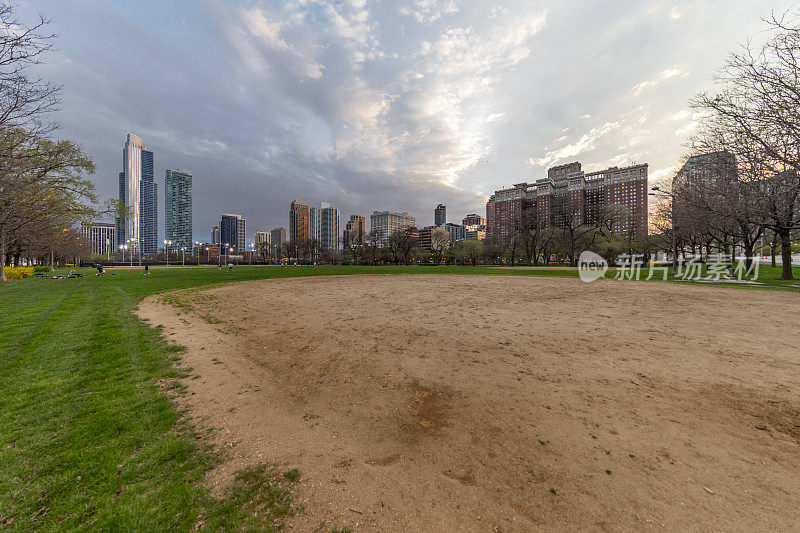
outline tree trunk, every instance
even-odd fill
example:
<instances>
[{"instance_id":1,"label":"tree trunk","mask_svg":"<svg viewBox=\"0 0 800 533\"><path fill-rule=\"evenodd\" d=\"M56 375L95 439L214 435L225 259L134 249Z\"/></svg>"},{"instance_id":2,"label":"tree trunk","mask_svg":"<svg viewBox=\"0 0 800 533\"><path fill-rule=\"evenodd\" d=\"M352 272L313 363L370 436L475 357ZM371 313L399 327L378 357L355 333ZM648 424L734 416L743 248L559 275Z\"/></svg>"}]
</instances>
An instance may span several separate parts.
<instances>
[{"instance_id":1,"label":"tree trunk","mask_svg":"<svg viewBox=\"0 0 800 533\"><path fill-rule=\"evenodd\" d=\"M778 236L776 232L775 234L774 232L772 242L770 246L771 248L771 264L772 268L776 268L776 252L778 240Z\"/></svg>"},{"instance_id":2,"label":"tree trunk","mask_svg":"<svg viewBox=\"0 0 800 533\"><path fill-rule=\"evenodd\" d=\"M0 283L6 282L7 280L5 273L6 253L6 239L5 232L0 224Z\"/></svg>"},{"instance_id":3,"label":"tree trunk","mask_svg":"<svg viewBox=\"0 0 800 533\"><path fill-rule=\"evenodd\" d=\"M787 229L779 232L781 239L782 272L780 280L793 280L791 249L791 232Z\"/></svg>"},{"instance_id":4,"label":"tree trunk","mask_svg":"<svg viewBox=\"0 0 800 533\"><path fill-rule=\"evenodd\" d=\"M54 272L54 253L51 247L50 256L50 272Z\"/></svg>"}]
</instances>

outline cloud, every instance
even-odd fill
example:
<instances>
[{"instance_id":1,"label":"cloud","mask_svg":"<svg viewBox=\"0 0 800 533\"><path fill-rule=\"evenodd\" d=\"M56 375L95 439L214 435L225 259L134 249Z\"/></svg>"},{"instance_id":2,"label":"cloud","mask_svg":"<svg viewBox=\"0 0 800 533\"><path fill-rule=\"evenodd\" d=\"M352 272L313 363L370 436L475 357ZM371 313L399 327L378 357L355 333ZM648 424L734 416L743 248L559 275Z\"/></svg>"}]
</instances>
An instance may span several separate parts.
<instances>
[{"instance_id":1,"label":"cloud","mask_svg":"<svg viewBox=\"0 0 800 533\"><path fill-rule=\"evenodd\" d=\"M399 8L399 14L413 17L417 22L429 24L437 21L445 15L455 13L459 11L459 7L457 2L453 0L413 0L406 3Z\"/></svg>"},{"instance_id":2,"label":"cloud","mask_svg":"<svg viewBox=\"0 0 800 533\"><path fill-rule=\"evenodd\" d=\"M687 76L689 73L684 71L677 67L673 66L664 70L654 79L641 82L635 85L632 90L634 96L639 96L644 90L658 85L666 81L674 78Z\"/></svg>"},{"instance_id":3,"label":"cloud","mask_svg":"<svg viewBox=\"0 0 800 533\"><path fill-rule=\"evenodd\" d=\"M588 132L583 134L577 141L555 150L550 151L544 156L540 158L532 158L528 159L528 164L539 167L547 167L568 158L573 158L588 151L593 150L598 140L612 131L620 127L620 123L616 122L608 122L597 128L594 128Z\"/></svg>"},{"instance_id":4,"label":"cloud","mask_svg":"<svg viewBox=\"0 0 800 533\"><path fill-rule=\"evenodd\" d=\"M288 202L296 196L312 203L328 200L345 214L383 209L407 210L428 224L434 204L444 202L452 213L481 212L487 195L549 165L578 158L586 169L637 160L662 170L672 165L688 127L702 118L684 110L692 93L703 88L726 50L745 40L749 25L764 14L746 2L735 11L713 2L691 11L692 2L608 3L575 11L574 4L507 0L492 4L454 0L399 0L395 3L352 0L203 0L187 10L180 3L140 0L135 18L121 3L39 1L36 7L57 21L58 51L40 68L45 78L64 85L60 135L81 143L97 162L96 184L102 196L114 196L122 143L128 130L139 134L156 155L156 175L162 179L164 168L190 168L195 178L195 232L203 240L222 210L243 213L250 229L285 226ZM676 24L667 24L675 6L682 32L676 40Z\"/></svg>"}]
</instances>

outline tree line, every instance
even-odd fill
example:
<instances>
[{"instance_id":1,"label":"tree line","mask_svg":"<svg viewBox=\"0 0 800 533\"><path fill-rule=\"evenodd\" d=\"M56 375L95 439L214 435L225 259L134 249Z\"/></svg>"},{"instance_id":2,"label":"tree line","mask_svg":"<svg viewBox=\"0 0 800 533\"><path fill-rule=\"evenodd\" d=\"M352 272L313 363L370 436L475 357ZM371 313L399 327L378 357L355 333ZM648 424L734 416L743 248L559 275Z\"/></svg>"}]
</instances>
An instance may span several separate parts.
<instances>
[{"instance_id":1,"label":"tree line","mask_svg":"<svg viewBox=\"0 0 800 533\"><path fill-rule=\"evenodd\" d=\"M93 173L95 168L93 161L74 142L53 138L58 126L51 118L60 105L59 92L61 87L36 76L36 67L53 48L54 35L46 30L50 22L41 15L36 24L28 26L19 18L17 6L4 1L0 5L0 282L6 281L5 266L19 261L20 257L35 258L41 263L48 261L52 264L57 255L67 257L82 250L79 236L74 229L77 223L96 214L98 201L93 184L86 176Z\"/></svg>"}]
</instances>

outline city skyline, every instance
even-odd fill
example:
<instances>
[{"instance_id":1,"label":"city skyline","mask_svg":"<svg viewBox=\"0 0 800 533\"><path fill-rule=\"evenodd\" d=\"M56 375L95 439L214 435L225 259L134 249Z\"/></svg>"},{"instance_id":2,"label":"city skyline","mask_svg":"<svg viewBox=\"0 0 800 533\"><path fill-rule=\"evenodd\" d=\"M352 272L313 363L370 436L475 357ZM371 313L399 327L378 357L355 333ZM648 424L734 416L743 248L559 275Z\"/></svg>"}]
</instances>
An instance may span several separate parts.
<instances>
[{"instance_id":1,"label":"city skyline","mask_svg":"<svg viewBox=\"0 0 800 533\"><path fill-rule=\"evenodd\" d=\"M382 5L259 2L243 4L142 2L135 17L121 3L71 4L45 0L35 6L55 19L62 38L49 63L40 67L46 77L64 85L61 135L77 140L94 158L98 167L94 180L102 197L116 197L112 177L118 173L118 150L107 141L136 131L157 154L155 176L162 189L165 168L193 168L195 180L194 234L203 241L221 212L244 213L254 228L285 226L284 203L294 197L326 199L344 215L388 209L407 212L427 225L431 203L445 203L454 222L482 208L492 191L541 177L548 166L580 159L588 172L647 160L652 180L674 173L684 154L682 144L697 122L686 102L694 93L710 86L713 74L729 50L760 31L760 18L787 9L791 2L750 2L732 7L711 2L630 2L576 7L577 3L507 3L491 7L450 2L401 2ZM123 51L134 58L121 70L118 58ZM107 46L93 46L99 37Z\"/></svg>"}]
</instances>

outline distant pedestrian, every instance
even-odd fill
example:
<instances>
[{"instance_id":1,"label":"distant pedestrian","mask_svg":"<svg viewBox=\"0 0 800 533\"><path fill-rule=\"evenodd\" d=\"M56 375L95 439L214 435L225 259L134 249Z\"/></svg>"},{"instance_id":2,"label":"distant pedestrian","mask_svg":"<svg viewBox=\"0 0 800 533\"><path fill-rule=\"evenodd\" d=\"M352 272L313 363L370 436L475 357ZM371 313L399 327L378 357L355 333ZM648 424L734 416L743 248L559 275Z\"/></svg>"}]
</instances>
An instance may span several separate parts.
<instances>
[{"instance_id":1,"label":"distant pedestrian","mask_svg":"<svg viewBox=\"0 0 800 533\"><path fill-rule=\"evenodd\" d=\"M221 271L221 263L218 263L218 271Z\"/></svg>"},{"instance_id":2,"label":"distant pedestrian","mask_svg":"<svg viewBox=\"0 0 800 533\"><path fill-rule=\"evenodd\" d=\"M144 273L145 275L149 275L149 265L146 264L144 268Z\"/></svg>"},{"instance_id":3,"label":"distant pedestrian","mask_svg":"<svg viewBox=\"0 0 800 533\"><path fill-rule=\"evenodd\" d=\"M230 263L229 261L228 266L228 270L229 272L232 271L233 267L233 263Z\"/></svg>"}]
</instances>

